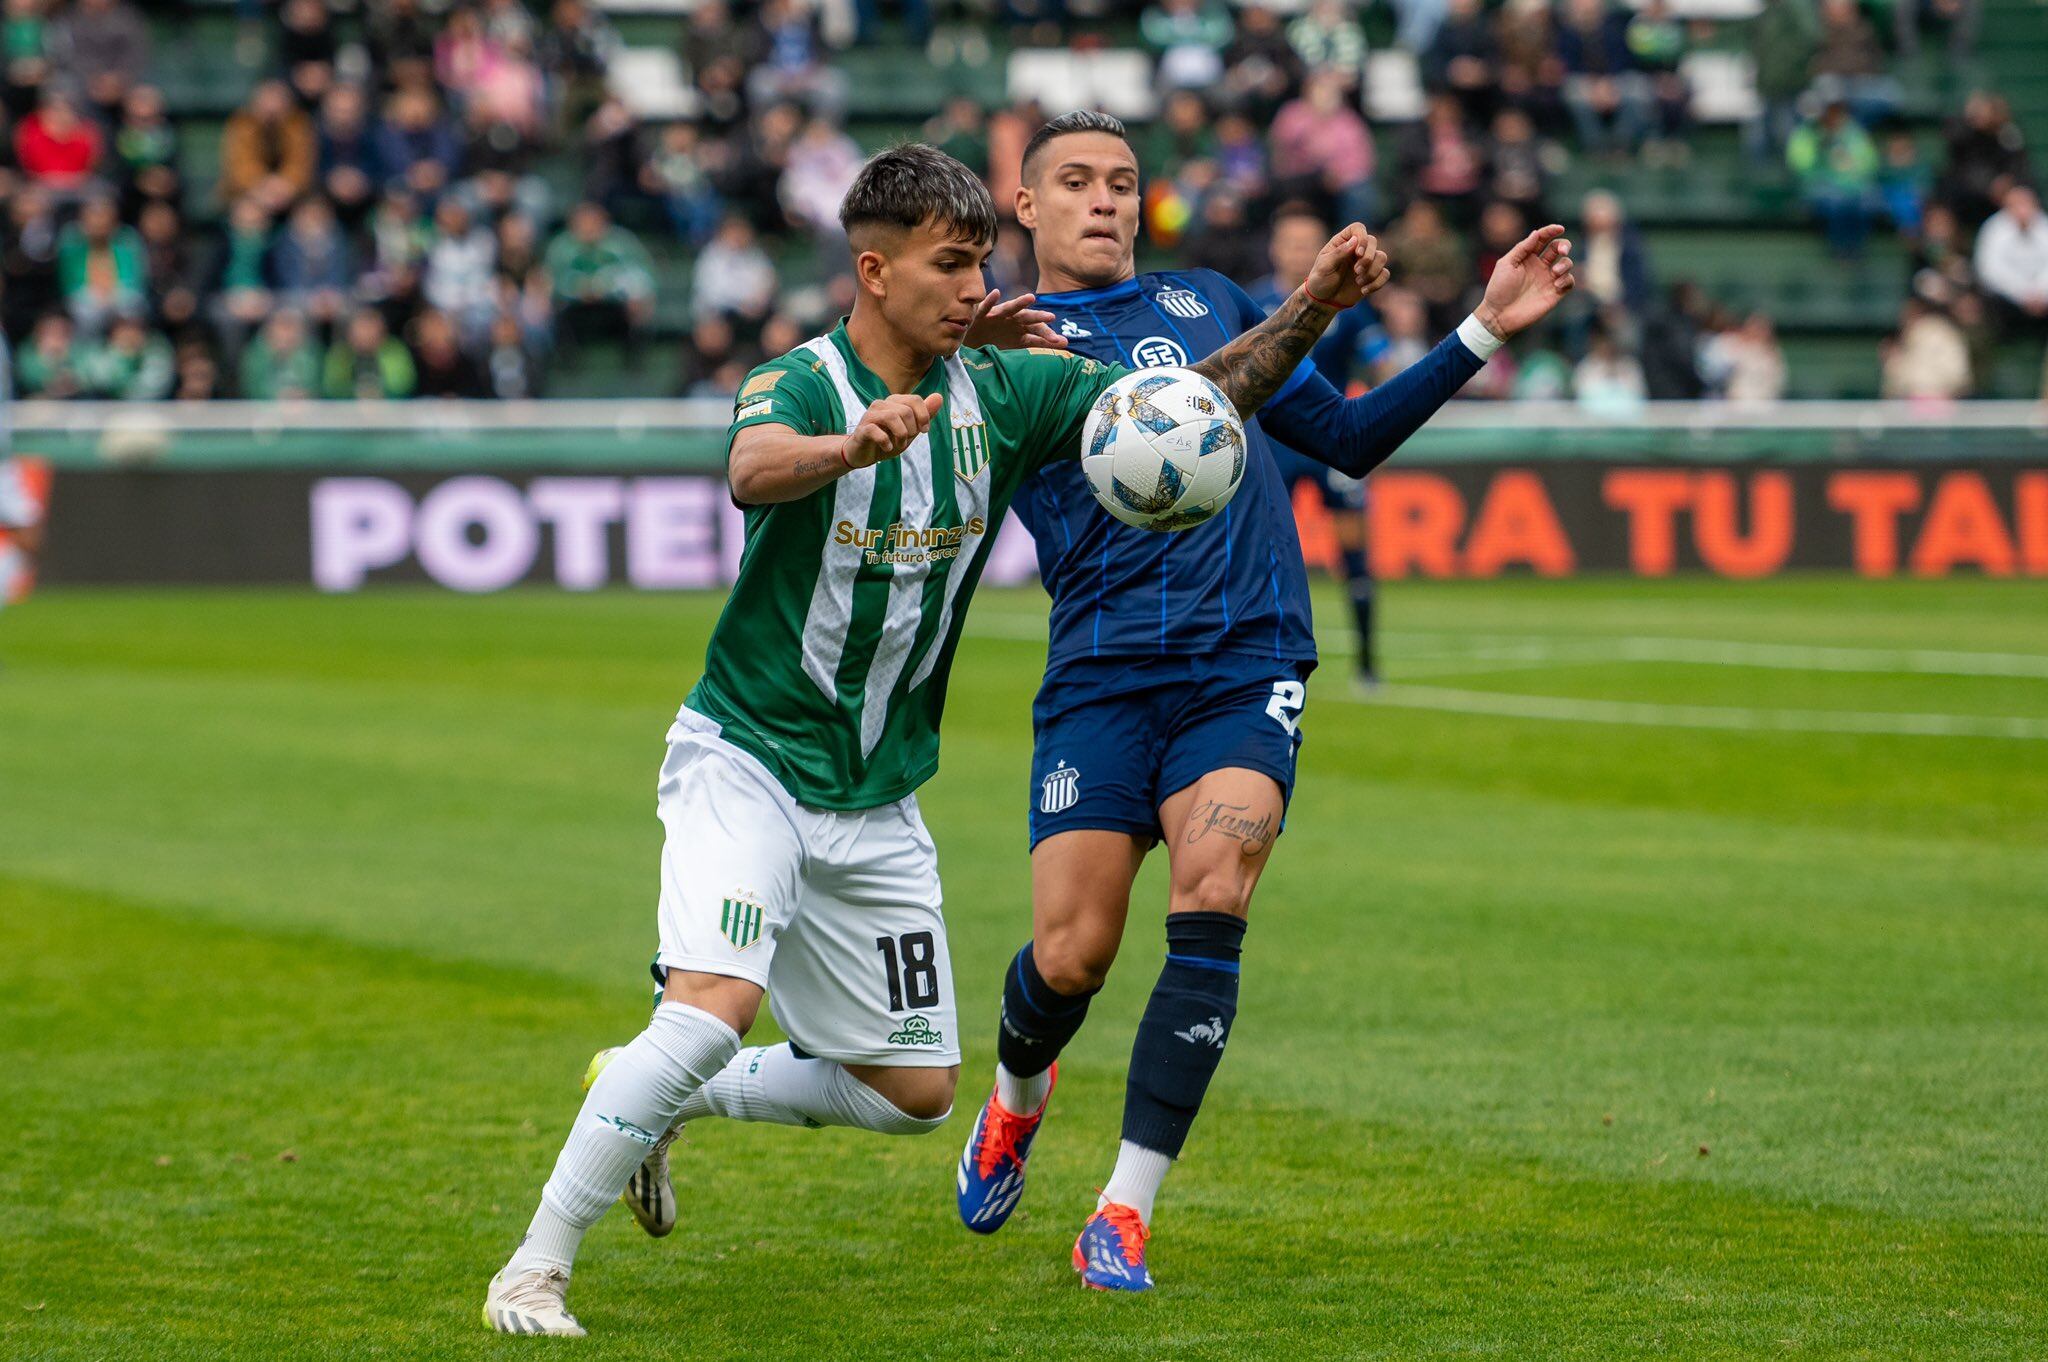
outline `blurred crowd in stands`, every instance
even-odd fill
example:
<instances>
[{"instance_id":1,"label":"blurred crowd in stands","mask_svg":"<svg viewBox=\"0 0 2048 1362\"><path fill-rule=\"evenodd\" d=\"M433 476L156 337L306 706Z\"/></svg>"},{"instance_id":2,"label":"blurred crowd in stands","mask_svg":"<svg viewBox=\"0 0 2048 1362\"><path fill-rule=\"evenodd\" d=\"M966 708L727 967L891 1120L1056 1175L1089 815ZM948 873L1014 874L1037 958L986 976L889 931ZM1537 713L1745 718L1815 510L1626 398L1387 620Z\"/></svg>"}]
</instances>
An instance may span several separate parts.
<instances>
[{"instance_id":1,"label":"blurred crowd in stands","mask_svg":"<svg viewBox=\"0 0 2048 1362\"><path fill-rule=\"evenodd\" d=\"M263 75L218 134L217 157L195 157L168 111L148 25L131 0L6 0L0 15L0 318L22 397L177 398L531 397L548 393L551 366L589 344L613 346L650 394L730 395L751 365L827 325L852 302L835 211L864 154L844 127L850 87L834 52L883 30L919 44L975 27L921 0L701 0L673 22L690 117L644 122L614 88L621 38L595 1L241 0L239 59ZM1295 0L1284 8L1206 0L991 0L977 21L1022 41L1083 46L1103 22L1129 24L1155 60L1159 117L1133 130L1146 173L1143 260L1213 267L1247 283L1297 269L1287 223L1362 219L1384 230L1398 279L1361 332L1351 381L1368 385L1412 360L1465 312L1495 258L1538 221L1570 224L1582 286L1571 310L1527 347L1502 353L1466 392L1473 398L1573 398L1593 411L1625 413L1647 398L1775 399L1786 390L1786 364L1770 315L1733 313L1656 261L1616 192L1561 203L1554 183L1576 161L1621 171L1686 165L1694 132L1684 60L1708 26L1673 15L1669 0L1391 0L1395 41L1417 59L1423 115L1378 139L1367 122L1368 30L1351 0ZM1876 231L1899 234L1912 255L1910 297L1881 358L1886 395L1951 399L1976 392L1988 348L2004 336L2048 334L2048 231L2020 127L1996 94L1971 95L1935 156L1900 122L1895 58L1939 28L1957 59L1976 41L1976 0L1895 1L1888 40L1852 0L1764 0L1747 26L1760 109L1742 139L1760 178L1787 177L1835 254L1855 261ZM1007 212L1023 142L1048 111L1033 104L953 98L923 133L984 174ZM1034 283L1028 240L1005 223L990 278L1013 295ZM657 305L682 340L680 369L648 367ZM687 261L688 298L658 297L656 257ZM572 194L536 166L565 153L581 172ZM188 167L218 160L211 185L187 185Z\"/></svg>"}]
</instances>

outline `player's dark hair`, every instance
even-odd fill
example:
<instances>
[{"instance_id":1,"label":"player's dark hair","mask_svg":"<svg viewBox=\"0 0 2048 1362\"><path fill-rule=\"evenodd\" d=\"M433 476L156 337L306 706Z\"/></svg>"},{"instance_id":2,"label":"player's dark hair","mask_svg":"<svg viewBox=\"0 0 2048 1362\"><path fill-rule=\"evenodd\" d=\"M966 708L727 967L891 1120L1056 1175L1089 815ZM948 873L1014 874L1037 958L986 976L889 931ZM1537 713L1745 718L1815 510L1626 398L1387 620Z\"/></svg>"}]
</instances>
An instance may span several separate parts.
<instances>
[{"instance_id":1,"label":"player's dark hair","mask_svg":"<svg viewBox=\"0 0 2048 1362\"><path fill-rule=\"evenodd\" d=\"M1130 140L1127 128L1120 120L1109 114L1090 110L1075 110L1051 119L1037 130L1026 144L1019 171L1026 185L1033 180L1036 161L1042 151L1052 140L1065 135L1084 133L1097 133L1117 137L1129 145Z\"/></svg>"},{"instance_id":2,"label":"player's dark hair","mask_svg":"<svg viewBox=\"0 0 2048 1362\"><path fill-rule=\"evenodd\" d=\"M1325 216L1306 200L1298 199L1290 199L1282 203L1271 212L1270 221L1276 225L1281 221L1292 218L1305 218L1313 220L1320 225L1325 222Z\"/></svg>"},{"instance_id":3,"label":"player's dark hair","mask_svg":"<svg viewBox=\"0 0 2048 1362\"><path fill-rule=\"evenodd\" d=\"M983 245L994 241L997 221L993 201L984 183L962 162L931 145L913 142L894 146L877 153L864 164L839 208L841 225L850 237L862 226L890 226L910 231L930 223L961 240Z\"/></svg>"}]
</instances>

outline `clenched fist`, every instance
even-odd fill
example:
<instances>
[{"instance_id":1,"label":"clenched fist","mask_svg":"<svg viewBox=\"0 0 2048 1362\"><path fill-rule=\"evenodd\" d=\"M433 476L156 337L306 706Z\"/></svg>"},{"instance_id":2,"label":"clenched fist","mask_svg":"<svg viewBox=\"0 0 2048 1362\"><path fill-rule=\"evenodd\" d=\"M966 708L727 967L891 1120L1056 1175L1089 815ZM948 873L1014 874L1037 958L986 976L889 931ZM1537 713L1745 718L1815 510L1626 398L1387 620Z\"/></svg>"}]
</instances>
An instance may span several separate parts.
<instances>
[{"instance_id":1,"label":"clenched fist","mask_svg":"<svg viewBox=\"0 0 2048 1362\"><path fill-rule=\"evenodd\" d=\"M942 404L942 398L936 394L922 396L893 394L871 404L845 439L841 455L850 469L864 468L901 455L931 424Z\"/></svg>"},{"instance_id":2,"label":"clenched fist","mask_svg":"<svg viewBox=\"0 0 2048 1362\"><path fill-rule=\"evenodd\" d=\"M1303 287L1315 300L1342 310L1353 306L1386 284L1389 278L1388 258L1375 237L1363 224L1354 222L1336 234L1320 251Z\"/></svg>"}]
</instances>

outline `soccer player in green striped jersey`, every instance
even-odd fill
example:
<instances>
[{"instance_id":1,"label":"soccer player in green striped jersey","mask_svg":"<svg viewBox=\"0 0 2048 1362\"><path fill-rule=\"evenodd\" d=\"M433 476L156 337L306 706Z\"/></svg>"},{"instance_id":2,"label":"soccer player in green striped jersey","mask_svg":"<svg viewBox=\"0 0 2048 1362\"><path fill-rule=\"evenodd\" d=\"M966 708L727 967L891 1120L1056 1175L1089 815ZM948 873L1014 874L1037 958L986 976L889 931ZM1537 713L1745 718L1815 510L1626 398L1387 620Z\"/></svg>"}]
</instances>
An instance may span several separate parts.
<instances>
[{"instance_id":1,"label":"soccer player in green striped jersey","mask_svg":"<svg viewBox=\"0 0 2048 1362\"><path fill-rule=\"evenodd\" d=\"M997 227L989 192L963 165L931 147L911 144L880 153L864 168L841 208L859 288L850 319L751 374L737 399L728 452L730 486L746 517L739 575L708 647L705 671L672 726L657 795L665 833L657 911L662 999L641 1036L593 1061L587 1095L523 1241L489 1287L484 1321L504 1333L582 1334L564 1301L573 1257L584 1233L620 1194L650 1233L666 1233L676 1217L665 1157L678 1122L714 1116L805 1126L844 1125L897 1134L934 1130L949 1114L961 1053L935 854L913 793L937 768L939 720L966 606L1000 521L1021 481L1049 460L1075 457L1087 411L1123 369L1052 348L970 346L985 335L1016 342L1045 316L1027 311L1030 295L995 308L981 276ZM1321 303L1298 296L1197 366L1247 413L1278 389L1339 307L1355 303L1385 260L1355 227L1327 245L1310 282ZM789 1044L740 1048L768 991Z\"/></svg>"}]
</instances>

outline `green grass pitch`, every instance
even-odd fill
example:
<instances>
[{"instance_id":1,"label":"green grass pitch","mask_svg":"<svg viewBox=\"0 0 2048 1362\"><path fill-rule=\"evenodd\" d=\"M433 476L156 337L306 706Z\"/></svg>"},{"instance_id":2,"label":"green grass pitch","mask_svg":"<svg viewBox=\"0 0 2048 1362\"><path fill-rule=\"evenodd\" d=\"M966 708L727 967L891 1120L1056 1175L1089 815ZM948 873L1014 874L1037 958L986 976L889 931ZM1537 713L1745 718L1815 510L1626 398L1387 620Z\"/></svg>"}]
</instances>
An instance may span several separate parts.
<instances>
[{"instance_id":1,"label":"green grass pitch","mask_svg":"<svg viewBox=\"0 0 2048 1362\"><path fill-rule=\"evenodd\" d=\"M47 593L0 620L0 1359L739 1358L2037 1359L2048 1356L2048 586L1795 579L1766 584L1600 582L1398 586L1387 590L1389 690L1356 702L1335 658L1311 689L1300 791L1254 910L1237 1038L1158 1213L1152 1296L1108 1299L1077 1288L1066 1254L1114 1151L1129 1037L1162 953L1160 867L1147 868L1122 963L1069 1057L1020 1217L989 1241L956 1225L950 1171L989 1075L998 973L1027 930L1027 708L1043 655L1040 595L987 592L955 674L942 772L922 797L941 850L968 1058L960 1107L942 1134L919 1141L706 1122L679 1145L680 1230L656 1244L617 1209L591 1233L570 1298L594 1337L568 1344L491 1337L477 1319L484 1284L519 1234L574 1108L585 1059L645 1018L657 841L652 789L666 723L696 671L715 600L622 594ZM1345 633L1328 595L1324 638Z\"/></svg>"}]
</instances>

